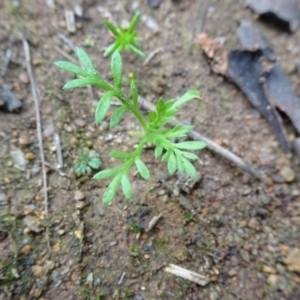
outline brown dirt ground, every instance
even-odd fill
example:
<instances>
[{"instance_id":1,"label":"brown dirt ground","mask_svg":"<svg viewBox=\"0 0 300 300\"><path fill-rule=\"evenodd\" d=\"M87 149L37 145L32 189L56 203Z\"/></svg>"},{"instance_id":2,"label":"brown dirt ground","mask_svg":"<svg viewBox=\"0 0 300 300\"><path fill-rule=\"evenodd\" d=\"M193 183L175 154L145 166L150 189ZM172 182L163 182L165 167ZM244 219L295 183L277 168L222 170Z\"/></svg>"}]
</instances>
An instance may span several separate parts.
<instances>
[{"instance_id":1,"label":"brown dirt ground","mask_svg":"<svg viewBox=\"0 0 300 300\"><path fill-rule=\"evenodd\" d=\"M283 153L267 121L263 120L236 87L219 76L211 73L196 38L201 22L202 1L164 1L156 11L148 7L145 0L129 1L84 1L87 17L76 21L77 29L75 34L68 34L64 21L64 9L74 7L76 1L57 0L53 9L40 0L24 0L18 9L9 1L0 2L0 52L2 57L7 49L12 49L12 62L0 83L9 86L23 101L22 112L14 114L0 112L0 195L9 197L8 203L0 203L0 299L252 299L300 299L299 274L291 270L299 265L300 257L288 265L286 258L300 247L300 233L299 160ZM76 178L73 168L79 153L93 149L99 152L106 168L116 163L107 157L109 149L130 149L136 141L127 133L137 127L137 123L129 116L112 132L107 131L105 121L100 127L94 125L93 116L99 91L93 88L93 96L84 88L72 91L62 91L61 86L71 77L54 67L53 62L61 59L76 58L72 51L56 34L64 34L76 46L84 47L91 56L100 74L110 79L110 61L101 56L110 39L102 21L110 15L115 23L129 20L136 10L152 18L159 25L160 33L155 33L141 21L138 26L142 50L148 54L160 47L164 48L147 65L143 65L143 60L127 53L123 55L126 74L136 69L141 95L153 102L161 95L166 99L177 97L189 89L201 89L205 107L195 100L186 105L179 113L178 118L194 125L197 130L260 168L270 179L268 183L258 182L219 156L206 149L200 153L201 160L195 164L202 179L190 190L175 197L172 192L179 184L176 176L160 181L167 173L166 166L153 158L151 150L144 154L153 177L148 184L137 177L132 177L134 184L134 200L126 203L121 192L110 206L103 206L101 197L107 183L93 181L88 176ZM291 35L260 21L237 0L210 1L204 29L210 36L225 38L225 48L231 49L239 46L236 34L238 21L245 18L253 21L271 41L284 69L289 75L299 96L300 92L299 78L292 71L299 58L300 44L300 30ZM26 215L33 215L43 223L44 210L38 141L35 125L35 112L30 86L20 74L26 77L24 52L20 36L21 31L30 42L35 77L38 85L43 129L53 129L61 138L64 161L63 174L53 171L48 172L49 222L51 253L47 252L45 233L26 233L24 221ZM210 277L210 282L205 288L167 273L163 269L171 263ZM34 158L26 165L37 172L21 172L13 167L9 152L14 149L20 149L25 153L34 153ZM53 147L53 134L44 134L44 149L47 163L56 165L56 153ZM296 175L292 184L281 181L277 174L283 166L290 166ZM75 190L84 192L86 206L81 210L76 209ZM161 213L163 217L149 233L144 230L152 218ZM94 47L84 46L87 39L94 41ZM289 138L295 134L288 123Z\"/></svg>"}]
</instances>

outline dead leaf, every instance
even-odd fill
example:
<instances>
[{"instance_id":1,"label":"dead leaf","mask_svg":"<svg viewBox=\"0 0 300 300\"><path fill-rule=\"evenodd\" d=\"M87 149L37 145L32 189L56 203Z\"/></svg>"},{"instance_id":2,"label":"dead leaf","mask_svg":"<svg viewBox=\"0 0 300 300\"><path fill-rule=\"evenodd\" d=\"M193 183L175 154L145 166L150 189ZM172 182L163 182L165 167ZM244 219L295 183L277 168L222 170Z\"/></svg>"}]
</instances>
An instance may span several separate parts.
<instances>
[{"instance_id":1,"label":"dead leaf","mask_svg":"<svg viewBox=\"0 0 300 300\"><path fill-rule=\"evenodd\" d=\"M246 6L250 8L262 17L267 16L273 17L275 19L279 20L283 23L287 24L290 31L294 32L298 28L300 24L300 0L246 0Z\"/></svg>"}]
</instances>

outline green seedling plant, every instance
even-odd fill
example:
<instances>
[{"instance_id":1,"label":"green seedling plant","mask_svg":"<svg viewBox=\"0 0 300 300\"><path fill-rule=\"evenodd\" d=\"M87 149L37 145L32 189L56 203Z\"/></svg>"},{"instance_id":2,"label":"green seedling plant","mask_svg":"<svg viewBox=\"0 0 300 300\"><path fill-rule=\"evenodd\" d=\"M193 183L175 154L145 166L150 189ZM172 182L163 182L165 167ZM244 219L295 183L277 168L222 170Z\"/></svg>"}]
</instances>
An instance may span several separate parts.
<instances>
[{"instance_id":1,"label":"green seedling plant","mask_svg":"<svg viewBox=\"0 0 300 300\"><path fill-rule=\"evenodd\" d=\"M129 26L125 29L120 26L115 26L108 21L104 21L105 25L114 37L115 41L105 50L104 55L106 57L117 51L121 52L125 50L131 51L137 55L145 58L145 55L139 47L138 44L140 39L137 36L137 32L135 28L140 18L141 14L137 12L134 16L130 22Z\"/></svg>"},{"instance_id":2,"label":"green seedling plant","mask_svg":"<svg viewBox=\"0 0 300 300\"><path fill-rule=\"evenodd\" d=\"M154 111L150 111L147 116L144 116L138 104L138 88L135 80L131 81L130 88L130 97L125 92L123 86L123 68L121 56L118 51L114 52L111 59L111 68L113 84L108 83L99 75L86 52L82 49L78 47L77 54L79 59L84 69L79 66L69 62L61 61L54 63L60 68L68 72L81 76L81 78L71 80L64 85L63 89L72 89L89 85L93 85L99 87L105 91L105 93L98 102L95 113L95 121L97 125L106 117L111 105L112 99L116 98L121 102L121 106L116 109L111 116L110 121L110 130L117 126L124 116L126 112L131 112L139 123L142 131L138 133L139 140L135 149L131 152L116 151L114 150L109 153L110 156L120 161L120 165L114 168L102 170L92 177L97 180L112 179L103 195L103 203L110 203L115 197L119 187L121 184L126 200L132 200L132 187L129 178L129 171L135 166L143 179L150 180L150 172L142 158L142 153L146 144L152 143L154 146L154 156L167 163L168 170L171 175L178 170L181 174L186 173L191 177L195 179L197 172L190 160L197 160L199 156L189 151L203 149L206 145L204 142L196 141L174 142L175 139L185 137L193 128L193 126L179 125L170 128L165 125L174 117L178 110L178 107L191 100L199 97L199 91L195 90L190 90L177 100L173 99L166 101L162 98L159 98Z\"/></svg>"},{"instance_id":3,"label":"green seedling plant","mask_svg":"<svg viewBox=\"0 0 300 300\"><path fill-rule=\"evenodd\" d=\"M80 153L79 155L79 159L78 163L75 164L75 173L84 175L85 174L90 174L92 171L92 169L97 170L101 167L102 163L97 152L93 150L92 150L88 152L90 153Z\"/></svg>"}]
</instances>

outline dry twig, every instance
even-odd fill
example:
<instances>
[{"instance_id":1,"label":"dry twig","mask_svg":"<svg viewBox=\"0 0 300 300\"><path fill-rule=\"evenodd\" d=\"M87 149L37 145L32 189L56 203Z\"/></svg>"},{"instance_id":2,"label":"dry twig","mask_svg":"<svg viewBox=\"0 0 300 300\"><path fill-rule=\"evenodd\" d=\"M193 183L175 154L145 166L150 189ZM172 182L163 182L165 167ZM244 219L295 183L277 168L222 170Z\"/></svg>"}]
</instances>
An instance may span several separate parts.
<instances>
[{"instance_id":1,"label":"dry twig","mask_svg":"<svg viewBox=\"0 0 300 300\"><path fill-rule=\"evenodd\" d=\"M193 139L205 142L209 147L207 148L219 154L245 171L249 173L258 179L263 180L263 176L259 170L258 170L248 162L244 161L243 159L226 149L222 147L213 141L197 132L194 130L188 133L188 136ZM144 98L140 97L139 98L139 103L144 109L149 110L154 110L155 106ZM170 121L170 125L174 126L182 123L178 120L179 119L174 118Z\"/></svg>"},{"instance_id":2,"label":"dry twig","mask_svg":"<svg viewBox=\"0 0 300 300\"><path fill-rule=\"evenodd\" d=\"M26 63L27 70L30 80L32 93L34 102L36 117L36 122L37 132L39 144L39 149L42 168L43 184L44 204L45 208L46 226L46 238L48 250L50 253L49 229L48 222L49 216L48 205L47 182L47 178L45 165L45 161L42 136L41 119L39 105L39 100L37 88L33 74L31 64L30 49L27 41L24 36L22 37Z\"/></svg>"}]
</instances>

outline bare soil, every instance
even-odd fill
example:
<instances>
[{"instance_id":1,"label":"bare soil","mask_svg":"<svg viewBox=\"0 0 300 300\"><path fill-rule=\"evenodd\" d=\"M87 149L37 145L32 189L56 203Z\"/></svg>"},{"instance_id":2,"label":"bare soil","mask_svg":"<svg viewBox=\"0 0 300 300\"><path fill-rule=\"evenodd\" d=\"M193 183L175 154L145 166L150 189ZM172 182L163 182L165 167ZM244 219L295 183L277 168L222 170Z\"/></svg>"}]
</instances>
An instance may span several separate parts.
<instances>
[{"instance_id":1,"label":"bare soil","mask_svg":"<svg viewBox=\"0 0 300 300\"><path fill-rule=\"evenodd\" d=\"M203 9L208 8L203 29L211 37L224 39L226 48L231 49L239 47L236 31L240 19L251 19L270 40L282 64L300 96L299 76L293 71L300 54L300 30L291 35L269 23L260 22L239 0L207 1L207 7L200 1L163 1L158 9L151 9L145 0L129 1L70 1L56 0L52 8L41 0L22 0L19 7L14 6L13 1L0 2L0 43L1 65L7 48L12 51L11 61L5 75L0 78L0 86L7 86L22 100L23 108L19 113L0 112L0 299L194 299L286 299L293 300L300 299L300 213L299 158L284 153L269 125L250 104L235 86L211 72L197 40L203 19ZM111 205L102 205L102 196L108 182L92 180L90 176L75 177L74 168L79 153L93 149L100 153L104 168L117 164L106 155L112 149L132 149L136 141L128 132L139 129L136 121L128 115L114 131L107 130L108 118L97 127L94 123L94 109L102 92L93 88L92 93L85 88L63 92L60 87L72 77L54 67L53 61L77 59L72 50L58 35L63 34L76 46L82 47L90 54L100 74L110 81L110 60L103 57L103 51L112 40L102 22L108 17L115 23L127 22L137 10L160 26L158 33L141 20L138 27L142 50L148 54L161 48L148 64L143 64L144 60L128 52L123 55L125 74L136 71L141 95L154 103L161 95L167 100L179 96L189 89L201 89L203 104L196 100L186 104L177 116L180 120L194 125L196 130L258 167L268 177L266 182L260 182L208 149L200 152L200 160L194 164L199 173L199 180L190 184L178 175L167 177L167 166L154 158L151 148L145 151L144 157L153 177L147 183L133 173L134 199L127 203L120 192ZM34 72L39 92L45 157L49 167L48 173L49 221L46 225L43 197L41 165L36 127L35 109L25 64L21 33L29 40ZM204 287L165 272L165 266L174 264L209 277L210 283ZM68 33L65 22L65 9L74 9L76 3L84 8L83 18L76 17L76 33ZM25 171L16 170L10 152L19 148L29 160ZM54 170L57 162L56 150L53 144L53 133L60 135L64 164L60 172ZM150 221L160 213L162 217L151 231L146 230ZM46 249L45 226L49 227L51 252ZM279 172L284 168L292 172L292 180L282 177ZM79 206L75 191L82 191L84 198ZM291 138L296 134L287 122L287 129Z\"/></svg>"}]
</instances>

